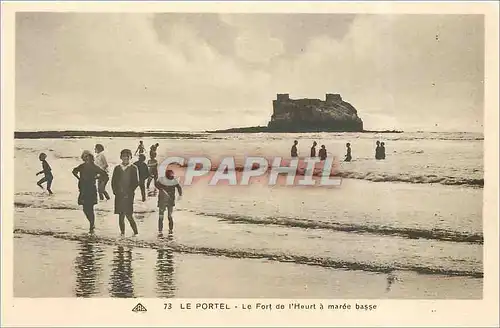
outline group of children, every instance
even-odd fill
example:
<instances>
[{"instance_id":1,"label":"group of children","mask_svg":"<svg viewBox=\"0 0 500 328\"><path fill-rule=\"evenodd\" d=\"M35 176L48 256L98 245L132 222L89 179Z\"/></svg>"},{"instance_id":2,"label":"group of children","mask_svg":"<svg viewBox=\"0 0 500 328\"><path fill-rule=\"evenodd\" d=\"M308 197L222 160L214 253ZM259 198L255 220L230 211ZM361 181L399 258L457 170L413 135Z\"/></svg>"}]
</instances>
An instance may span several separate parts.
<instances>
[{"instance_id":1,"label":"group of children","mask_svg":"<svg viewBox=\"0 0 500 328\"><path fill-rule=\"evenodd\" d=\"M385 142L376 141L375 159L380 160L385 158ZM344 161L349 162L352 160L351 145L350 143L346 143L346 153ZM326 160L327 156L327 151L325 145L321 145L321 149L319 150L318 155L321 161ZM291 148L291 158L298 157L298 153L297 146L299 141L295 140L293 145ZM310 153L310 158L316 158L316 150L317 142L313 141Z\"/></svg>"},{"instance_id":2,"label":"group of children","mask_svg":"<svg viewBox=\"0 0 500 328\"><path fill-rule=\"evenodd\" d=\"M132 164L132 151L124 148L120 153L121 164L117 165L113 171L111 181L112 190L115 197L114 211L119 217L120 234L124 237L126 217L134 233L134 237L138 232L137 225L133 217L133 211L135 191L138 186L141 191L142 202L146 201L146 180L148 190L152 181L158 191L158 201L157 205L159 209L158 230L160 235L163 230L163 219L166 210L169 223L169 234L173 229L173 220L172 215L175 204L175 192L176 188L181 198L183 189L175 178L172 170L167 170L164 178L158 178L158 162L156 158L159 144L155 144L150 147L150 158L146 164L145 148L141 140L135 154L139 154L136 162ZM95 224L94 206L98 203L98 195L100 200L109 200L110 197L106 190L106 185L109 181L108 164L104 152L103 144L96 144L95 149L96 157L90 151L84 150L81 156L83 163L73 169L72 173L78 180L79 195L78 204L83 206L83 211L90 224L90 233L94 232ZM43 189L42 184L46 182L48 194L53 195L51 188L53 177L51 166L46 162L46 153L40 153L39 158L42 163L42 170L35 175L45 174L36 184ZM385 142L376 141L375 159L380 160L385 159ZM349 163L352 159L350 143L346 143L346 149L345 161ZM323 162L327 157L327 151L323 144L317 155ZM297 140L295 140L291 150L291 158L298 157ZM315 158L317 142L315 140L311 148L310 157Z\"/></svg>"},{"instance_id":3,"label":"group of children","mask_svg":"<svg viewBox=\"0 0 500 328\"><path fill-rule=\"evenodd\" d=\"M138 233L138 228L133 216L135 190L140 186L142 201L146 200L145 183L149 189L150 182L154 181L154 185L158 191L158 201L157 205L159 209L158 228L159 236L163 231L164 214L167 210L169 225L169 233L173 233L173 209L175 205L176 188L180 198L182 194L182 189L172 170L166 170L165 177L158 178L158 161L156 160L158 144L151 146L149 163L145 164L144 146L135 153L139 152L139 160L132 164L132 151L124 148L120 153L121 163L114 168L111 179L111 187L115 197L114 212L119 218L119 225L121 236L125 235L125 218L127 218L135 237ZM74 168L72 173L78 180L78 204L83 206L83 211L90 224L89 232L93 233L95 229L95 220L94 207L98 202L98 195L101 200L109 200L110 197L106 190L106 185L109 180L108 164L103 153L104 149L103 145L97 144L95 148L96 157L88 150L83 151L81 157L83 163ZM37 173L37 175L44 173L45 177L36 183L43 189L42 183L47 182L47 191L52 194L51 187L53 176L50 166L46 160L47 154L43 153L39 156L43 170Z\"/></svg>"}]
</instances>

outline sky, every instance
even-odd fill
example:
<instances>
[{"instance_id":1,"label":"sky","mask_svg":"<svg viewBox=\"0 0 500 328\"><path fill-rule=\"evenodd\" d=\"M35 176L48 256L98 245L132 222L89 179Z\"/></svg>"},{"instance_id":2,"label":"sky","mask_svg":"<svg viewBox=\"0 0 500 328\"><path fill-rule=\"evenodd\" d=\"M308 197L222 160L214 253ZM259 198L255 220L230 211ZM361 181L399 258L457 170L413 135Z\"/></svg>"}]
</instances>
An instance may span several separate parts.
<instances>
[{"instance_id":1,"label":"sky","mask_svg":"<svg viewBox=\"0 0 500 328\"><path fill-rule=\"evenodd\" d=\"M293 14L137 13L26 13L16 14L16 130L35 130L82 129L195 131L259 125L266 125L272 113L272 101L278 93L289 93L291 98L324 98L326 93L338 93L357 109L366 129L399 129L407 131L483 131L484 23L482 15L415 15Z\"/></svg>"}]
</instances>

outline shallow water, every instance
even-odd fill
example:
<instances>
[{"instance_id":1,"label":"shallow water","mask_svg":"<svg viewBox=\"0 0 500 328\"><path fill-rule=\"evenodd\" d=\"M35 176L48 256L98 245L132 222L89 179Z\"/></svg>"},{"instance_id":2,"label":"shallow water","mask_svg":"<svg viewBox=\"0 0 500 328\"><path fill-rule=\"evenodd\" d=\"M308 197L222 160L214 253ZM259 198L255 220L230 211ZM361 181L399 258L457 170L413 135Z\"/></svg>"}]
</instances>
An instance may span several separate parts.
<instances>
[{"instance_id":1,"label":"shallow water","mask_svg":"<svg viewBox=\"0 0 500 328\"><path fill-rule=\"evenodd\" d=\"M205 179L184 188L185 195L174 211L175 231L171 239L156 237L157 222L156 201L153 196L144 203L136 200L135 217L138 222L140 235L133 239L119 240L117 220L111 202L101 202L96 206L97 222L96 236L87 240L88 223L77 203L77 187L70 170L79 164L79 153L99 142L104 144L110 165L116 165L120 148L135 148L137 140L124 138L16 140L15 223L15 296L99 296L108 297L157 296L162 293L168 297L267 297L332 297L457 298L482 297L482 195L482 136L474 134L384 134L388 155L385 161L371 160L375 134L310 134L298 135L276 134L205 135L205 139L175 139L151 140L144 138L146 146L156 141L160 143L160 156L175 155L187 156L211 154L213 161L234 153L238 161L249 155L286 156L294 138L299 140L299 152L306 153L313 138L326 145L332 155L341 156L345 142L352 142L355 162L341 164L341 171L354 179L343 179L341 186L336 188L284 186L271 187L261 183L244 186L208 186ZM55 176L52 197L37 189L35 173L41 169L37 154L46 151ZM204 278L205 268L214 268L229 287L218 290L202 287L193 282ZM30 290L40 270L63 275L64 279ZM169 269L173 253L176 279L188 279L192 282L169 292ZM162 278L155 283L151 273L158 250L165 250L160 257L166 263ZM364 279L369 287L349 290L343 287ZM306 272L308 277L291 279L287 275ZM333 285L324 278L330 276L343 282ZM255 271L232 272L232 267ZM397 289L386 290L388 280ZM251 280L252 272L262 278ZM37 265L25 266L30 260ZM322 285L333 289L324 291Z\"/></svg>"},{"instance_id":2,"label":"shallow water","mask_svg":"<svg viewBox=\"0 0 500 328\"><path fill-rule=\"evenodd\" d=\"M43 236L15 235L14 244L16 251L14 288L16 297L131 297L176 298L308 298L380 299L384 298L407 299L477 299L482 297L482 279L436 275L422 275L405 271L395 272L391 275L361 271L348 271L258 259L230 259L225 257L171 252L167 250L130 247L119 245L109 246L83 239L79 241L70 241Z\"/></svg>"}]
</instances>

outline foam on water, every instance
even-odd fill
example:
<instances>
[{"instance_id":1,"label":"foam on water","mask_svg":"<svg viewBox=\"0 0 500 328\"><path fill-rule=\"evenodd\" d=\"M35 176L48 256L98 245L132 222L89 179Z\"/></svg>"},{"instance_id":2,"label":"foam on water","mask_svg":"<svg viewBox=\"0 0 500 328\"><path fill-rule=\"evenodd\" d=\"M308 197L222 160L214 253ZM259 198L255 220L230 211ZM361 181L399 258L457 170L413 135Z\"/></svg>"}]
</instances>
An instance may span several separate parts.
<instances>
[{"instance_id":1,"label":"foam on water","mask_svg":"<svg viewBox=\"0 0 500 328\"><path fill-rule=\"evenodd\" d=\"M313 139L326 146L330 155L342 159L346 141L352 144L354 162L339 162L339 175L345 178L340 188L272 187L257 184L249 186L209 186L198 184L184 187L184 201L178 202L175 212L175 238L169 241L156 238L157 211L155 198L149 198L144 204L136 199L135 214L141 237L133 240L118 240L117 218L113 213L113 200L96 205L97 235L90 238L97 244L150 249L168 249L174 252L233 258L252 258L311 266L346 270L388 273L396 270L434 275L483 277L482 189L483 181L482 136L474 134L434 134L430 133L398 134L317 134L206 134L201 138L142 138L146 146L159 141L159 160L168 156L208 156L215 163L225 156L235 156L237 165L241 166L246 156L288 157L292 140L299 139L299 156L307 155ZM88 224L77 202L77 183L70 171L80 163L79 157L82 149L92 150L96 143L104 144L108 161L111 167L119 163L119 151L124 148L135 150L138 140L130 138L24 139L15 141L15 234L81 241L87 238ZM35 175L40 169L39 152L46 152L54 173L53 196L49 197L38 189ZM386 141L387 157L385 161L373 160L375 140Z\"/></svg>"},{"instance_id":2,"label":"foam on water","mask_svg":"<svg viewBox=\"0 0 500 328\"><path fill-rule=\"evenodd\" d=\"M95 242L104 244L156 249L164 249L176 252L195 254L201 254L213 256L224 256L234 258L254 258L282 262L292 262L298 264L309 265L349 270L359 270L373 272L387 273L404 270L417 272L423 274L435 274L453 276L465 276L477 278L482 278L484 273L477 271L471 271L436 268L414 265L402 265L396 264L392 266L387 266L356 262L340 261L328 258L316 257L308 257L299 255L266 253L255 251L249 251L230 249L223 249L208 247L194 247L171 242L160 239L159 241L149 241L132 238L112 238L90 235L81 235L39 230L15 229L13 233L18 233L53 237L68 240L79 241L91 239Z\"/></svg>"}]
</instances>

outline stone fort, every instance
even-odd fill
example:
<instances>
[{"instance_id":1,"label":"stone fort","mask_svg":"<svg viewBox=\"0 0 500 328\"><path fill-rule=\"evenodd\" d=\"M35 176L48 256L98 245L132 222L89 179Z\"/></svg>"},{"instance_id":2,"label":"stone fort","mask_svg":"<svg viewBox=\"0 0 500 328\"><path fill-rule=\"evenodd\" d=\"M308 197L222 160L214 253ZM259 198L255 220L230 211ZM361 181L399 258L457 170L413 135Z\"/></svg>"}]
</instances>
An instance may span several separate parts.
<instances>
[{"instance_id":1,"label":"stone fort","mask_svg":"<svg viewBox=\"0 0 500 328\"><path fill-rule=\"evenodd\" d=\"M277 131L290 132L338 131L355 132L363 131L363 123L357 114L357 110L350 104L342 99L340 94L330 94L326 94L325 100L304 98L302 99L291 99L289 94L277 94L276 100L273 100L273 113L267 128Z\"/></svg>"}]
</instances>

